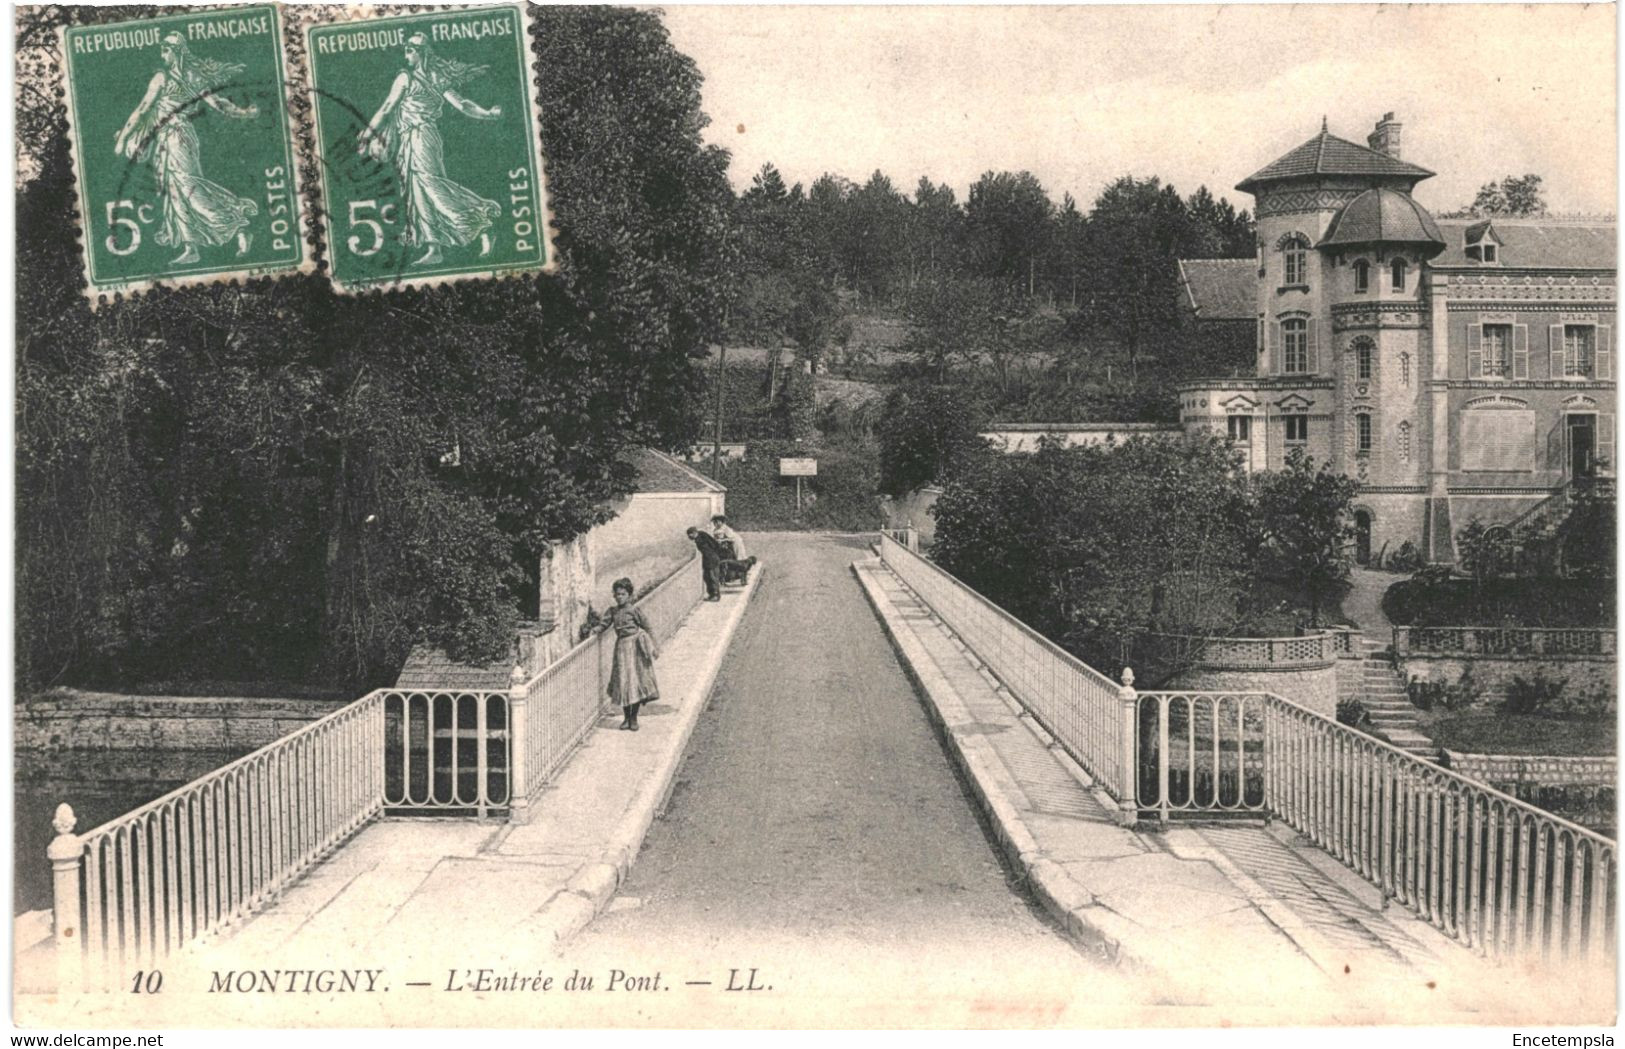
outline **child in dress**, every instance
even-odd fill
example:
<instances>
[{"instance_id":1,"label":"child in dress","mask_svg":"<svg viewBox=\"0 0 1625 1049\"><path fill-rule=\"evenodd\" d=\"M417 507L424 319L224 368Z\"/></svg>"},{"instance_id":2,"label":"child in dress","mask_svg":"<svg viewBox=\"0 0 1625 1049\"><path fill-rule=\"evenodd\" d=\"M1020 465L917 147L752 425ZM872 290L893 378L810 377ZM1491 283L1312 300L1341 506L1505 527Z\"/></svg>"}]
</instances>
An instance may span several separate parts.
<instances>
[{"instance_id":1,"label":"child in dress","mask_svg":"<svg viewBox=\"0 0 1625 1049\"><path fill-rule=\"evenodd\" d=\"M608 693L612 701L623 709L624 719L620 727L625 730L638 731L637 711L640 705L658 698L658 685L652 662L658 657L658 647L647 619L632 603L634 588L630 578L620 578L612 586L615 603L606 617L605 628L615 630L616 636Z\"/></svg>"}]
</instances>

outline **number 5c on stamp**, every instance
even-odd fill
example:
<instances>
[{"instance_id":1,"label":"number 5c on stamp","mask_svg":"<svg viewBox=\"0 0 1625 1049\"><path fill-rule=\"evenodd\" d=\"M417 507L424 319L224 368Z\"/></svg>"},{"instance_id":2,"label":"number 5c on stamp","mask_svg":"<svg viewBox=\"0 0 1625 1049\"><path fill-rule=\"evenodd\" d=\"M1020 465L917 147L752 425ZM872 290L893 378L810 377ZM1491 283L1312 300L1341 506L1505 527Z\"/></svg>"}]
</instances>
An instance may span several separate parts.
<instances>
[{"instance_id":1,"label":"number 5c on stamp","mask_svg":"<svg viewBox=\"0 0 1625 1049\"><path fill-rule=\"evenodd\" d=\"M488 7L312 25L306 32L331 277L340 290L411 285L552 269L553 259L525 14L519 7Z\"/></svg>"},{"instance_id":2,"label":"number 5c on stamp","mask_svg":"<svg viewBox=\"0 0 1625 1049\"><path fill-rule=\"evenodd\" d=\"M309 268L309 255L301 230L296 161L288 115L282 32L274 5L258 5L64 29L61 36L88 292L93 301L105 293L138 291L157 283L189 283L238 277L276 275Z\"/></svg>"}]
</instances>

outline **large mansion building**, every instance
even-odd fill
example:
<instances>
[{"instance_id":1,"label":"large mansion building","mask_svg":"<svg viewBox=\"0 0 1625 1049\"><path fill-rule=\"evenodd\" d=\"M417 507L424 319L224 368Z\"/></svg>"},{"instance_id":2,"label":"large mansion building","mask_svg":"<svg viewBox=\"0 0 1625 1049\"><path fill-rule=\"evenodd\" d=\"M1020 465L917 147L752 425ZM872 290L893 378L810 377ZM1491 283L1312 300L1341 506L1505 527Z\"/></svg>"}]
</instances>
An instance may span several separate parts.
<instances>
[{"instance_id":1,"label":"large mansion building","mask_svg":"<svg viewBox=\"0 0 1625 1049\"><path fill-rule=\"evenodd\" d=\"M1224 432L1242 451L1248 469L1276 469L1294 447L1358 480L1356 515L1359 559L1366 563L1410 541L1428 561L1454 562L1454 533L1476 517L1487 524L1509 522L1575 480L1613 475L1615 437L1612 335L1615 314L1616 238L1614 222L1527 218L1436 220L1410 196L1415 185L1435 173L1401 158L1400 126L1389 113L1362 146L1322 131L1237 185L1256 198L1256 376L1181 383L1181 416L1186 429Z\"/></svg>"}]
</instances>

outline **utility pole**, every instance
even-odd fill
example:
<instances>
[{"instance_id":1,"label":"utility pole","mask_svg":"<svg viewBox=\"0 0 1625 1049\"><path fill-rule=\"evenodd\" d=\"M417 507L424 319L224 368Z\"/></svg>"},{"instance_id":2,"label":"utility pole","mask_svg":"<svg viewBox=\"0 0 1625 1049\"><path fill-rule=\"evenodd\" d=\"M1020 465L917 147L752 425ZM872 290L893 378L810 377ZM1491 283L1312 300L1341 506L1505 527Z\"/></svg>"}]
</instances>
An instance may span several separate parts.
<instances>
[{"instance_id":1,"label":"utility pole","mask_svg":"<svg viewBox=\"0 0 1625 1049\"><path fill-rule=\"evenodd\" d=\"M724 396L724 366L726 354L726 345L720 343L716 378L717 392L716 414L714 434L713 465L713 479L720 476L721 443Z\"/></svg>"}]
</instances>

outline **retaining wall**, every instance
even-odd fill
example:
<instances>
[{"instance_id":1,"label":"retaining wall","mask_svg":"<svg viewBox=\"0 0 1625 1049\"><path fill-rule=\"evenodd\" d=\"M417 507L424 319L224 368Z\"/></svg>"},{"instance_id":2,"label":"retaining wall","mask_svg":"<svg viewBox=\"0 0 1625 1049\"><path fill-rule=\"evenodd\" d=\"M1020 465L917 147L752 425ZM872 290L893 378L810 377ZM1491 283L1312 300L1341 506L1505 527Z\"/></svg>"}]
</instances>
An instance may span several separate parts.
<instances>
[{"instance_id":1,"label":"retaining wall","mask_svg":"<svg viewBox=\"0 0 1625 1049\"><path fill-rule=\"evenodd\" d=\"M1513 677L1533 678L1537 673L1549 678L1566 680L1564 695L1595 694L1616 696L1616 664L1613 656L1510 655L1420 654L1413 652L1402 657L1399 664L1402 677L1407 681L1416 680L1455 685L1469 668L1480 691L1475 706L1494 705L1504 700Z\"/></svg>"},{"instance_id":2,"label":"retaining wall","mask_svg":"<svg viewBox=\"0 0 1625 1049\"><path fill-rule=\"evenodd\" d=\"M1529 784L1547 787L1569 786L1612 787L1617 783L1617 762L1614 756L1561 756L1484 754L1446 751L1450 768L1461 774L1501 788L1501 784Z\"/></svg>"},{"instance_id":3,"label":"retaining wall","mask_svg":"<svg viewBox=\"0 0 1625 1049\"><path fill-rule=\"evenodd\" d=\"M348 700L314 700L269 698L142 696L58 689L20 702L14 716L14 746L19 750L110 750L133 749L192 750L255 750L345 705Z\"/></svg>"},{"instance_id":4,"label":"retaining wall","mask_svg":"<svg viewBox=\"0 0 1625 1049\"><path fill-rule=\"evenodd\" d=\"M1221 669L1198 667L1182 672L1160 689L1166 691L1182 690L1234 692L1272 692L1327 717L1335 717L1339 691L1336 665L1340 660L1322 665L1273 669Z\"/></svg>"}]
</instances>

